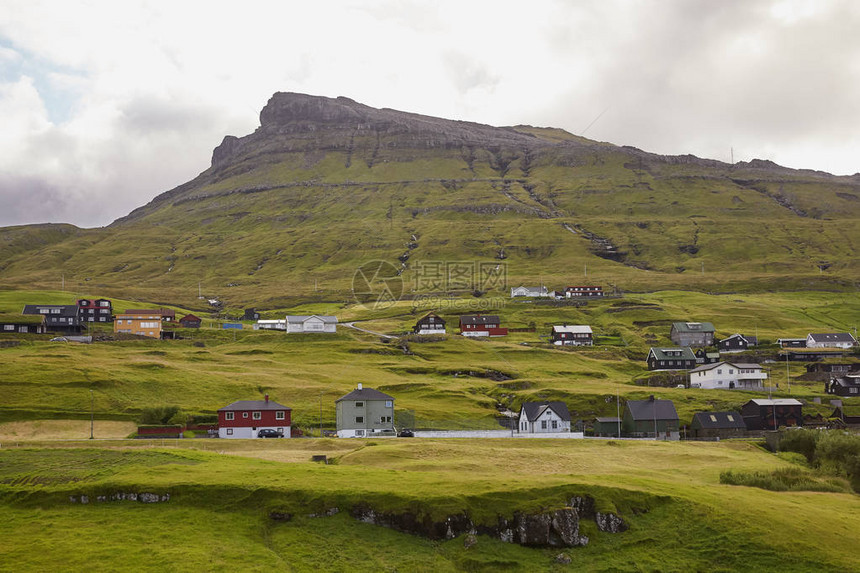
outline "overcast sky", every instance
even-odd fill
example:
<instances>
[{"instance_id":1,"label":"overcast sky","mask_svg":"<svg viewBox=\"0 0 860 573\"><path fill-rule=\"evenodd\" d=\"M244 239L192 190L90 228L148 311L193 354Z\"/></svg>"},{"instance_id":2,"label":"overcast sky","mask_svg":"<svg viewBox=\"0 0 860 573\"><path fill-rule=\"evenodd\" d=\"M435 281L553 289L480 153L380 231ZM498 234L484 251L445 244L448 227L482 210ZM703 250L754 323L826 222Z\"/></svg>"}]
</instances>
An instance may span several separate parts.
<instances>
[{"instance_id":1,"label":"overcast sky","mask_svg":"<svg viewBox=\"0 0 860 573\"><path fill-rule=\"evenodd\" d=\"M212 150L226 134L243 136L258 127L260 110L275 91L292 91L333 97L343 95L369 105L500 126L522 124L557 127L591 138L665 154L690 154L727 161L764 158L789 167L818 169L845 176L860 170L860 3L850 0L609 0L371 1L151 1L3 0L0 4L0 225L63 221L87 227L104 225L208 168Z\"/></svg>"}]
</instances>

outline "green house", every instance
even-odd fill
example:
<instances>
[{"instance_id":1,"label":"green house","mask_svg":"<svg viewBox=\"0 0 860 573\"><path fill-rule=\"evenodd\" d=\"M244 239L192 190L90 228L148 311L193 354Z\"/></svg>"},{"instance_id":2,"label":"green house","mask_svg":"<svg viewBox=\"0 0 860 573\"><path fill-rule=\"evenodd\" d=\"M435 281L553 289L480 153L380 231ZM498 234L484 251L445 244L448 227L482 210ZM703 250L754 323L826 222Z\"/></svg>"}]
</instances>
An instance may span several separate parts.
<instances>
[{"instance_id":1,"label":"green house","mask_svg":"<svg viewBox=\"0 0 860 573\"><path fill-rule=\"evenodd\" d=\"M337 437L365 437L395 435L394 424L394 398L377 390L369 388L366 389L359 383L356 389L336 401Z\"/></svg>"},{"instance_id":2,"label":"green house","mask_svg":"<svg viewBox=\"0 0 860 573\"><path fill-rule=\"evenodd\" d=\"M626 403L622 423L622 434L627 437L651 438L675 440L680 439L679 426L679 419L672 400L660 400L651 396L646 400L630 400Z\"/></svg>"}]
</instances>

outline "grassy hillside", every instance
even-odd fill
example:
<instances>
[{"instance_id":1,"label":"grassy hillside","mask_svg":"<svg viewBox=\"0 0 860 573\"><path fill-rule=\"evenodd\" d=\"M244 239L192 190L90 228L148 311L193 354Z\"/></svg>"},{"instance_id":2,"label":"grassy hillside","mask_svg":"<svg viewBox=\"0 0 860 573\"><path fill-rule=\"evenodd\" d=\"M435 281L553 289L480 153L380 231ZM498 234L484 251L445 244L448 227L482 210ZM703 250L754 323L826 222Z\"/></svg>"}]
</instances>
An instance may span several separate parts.
<instances>
[{"instance_id":1,"label":"grassy hillside","mask_svg":"<svg viewBox=\"0 0 860 573\"><path fill-rule=\"evenodd\" d=\"M542 282L558 289L575 282L597 283L626 291L676 289L709 292L760 292L772 290L856 290L860 266L856 230L860 216L860 182L855 178L786 169L762 161L733 165L690 157L666 157L578 138L555 129L493 128L368 108L320 98L320 106L351 106L368 116L371 127L290 116L216 150L217 162L194 180L164 194L109 227L84 231L54 226L0 228L0 287L55 289L62 275L73 290L98 290L108 295L197 305L198 288L233 305L270 309L311 300L338 302L352 299L351 282L356 269L369 260L386 260L401 268L408 293L488 290L503 292L507 286ZM508 282L425 282L427 263L504 265Z\"/></svg>"},{"instance_id":2,"label":"grassy hillside","mask_svg":"<svg viewBox=\"0 0 860 573\"><path fill-rule=\"evenodd\" d=\"M487 298L450 300L435 309L455 328L458 314L478 310L499 314L505 326L537 329L491 340L474 340L452 335L440 341L396 343L340 325L337 335L288 335L278 332L205 329L183 331L184 341L129 340L83 345L49 342L45 336L0 335L20 341L19 345L0 348L4 368L0 380L5 399L0 407L0 421L89 418L92 389L97 419L135 420L143 408L172 404L192 413L211 413L234 400L259 398L264 393L292 407L295 424L316 431L321 417L325 428L334 426L334 400L350 391L359 382L396 396L397 415L415 416L415 425L426 428L498 428L497 404L517 409L523 401L538 399L565 400L575 419L590 421L597 415L615 415L615 395L635 400L654 394L673 399L685 424L696 411L736 408L762 393L675 389L681 378L665 387L641 385L648 378L644 360L650 346L669 344L668 329L674 320L707 320L715 323L719 337L738 332L758 335L764 347L749 359L762 361L777 352L765 346L780 337L803 336L809 331L846 331L860 321L860 297L852 294L816 293L785 293L762 295L716 295L671 291L593 302L582 308ZM318 304L290 309L297 313L331 313L374 332L404 335L427 309L402 303L381 311L361 307ZM806 410L831 414L821 381L806 380L803 365L765 364L773 383L780 385L781 395L801 398L810 403ZM547 342L551 324L591 324L598 339L595 348L555 348ZM0 297L0 312L18 306L24 298L38 298L38 292ZM62 293L48 293L47 299L64 301ZM811 404L818 397L824 405Z\"/></svg>"},{"instance_id":3,"label":"grassy hillside","mask_svg":"<svg viewBox=\"0 0 860 573\"><path fill-rule=\"evenodd\" d=\"M761 569L843 571L860 567L851 533L860 526L858 496L835 493L774 493L747 487L719 485L718 476L722 470L766 470L795 465L748 444L696 444L539 441L527 444L493 441L395 440L293 440L236 443L184 441L168 449L135 445L68 443L59 448L0 449L0 557L20 569L128 567L140 571L204 569L361 571L398 569L414 571L511 570L669 571ZM572 495L593 496L600 510L618 513L630 527L621 534L604 533L584 520L581 526L590 539L588 546L564 550L573 561L567 567L553 562L560 550L525 548L479 535L477 546L465 550L462 538L438 542L354 521L347 513L357 503L371 504L376 510L441 518L466 511L476 522L557 506ZM123 501L95 502L97 495L143 491L170 495L170 501L152 504ZM311 454L325 453L338 463L323 466L308 461ZM93 500L89 505L69 504L69 497L86 494ZM269 511L293 514L289 522L272 521ZM333 517L308 517L334 507L341 511Z\"/></svg>"}]
</instances>

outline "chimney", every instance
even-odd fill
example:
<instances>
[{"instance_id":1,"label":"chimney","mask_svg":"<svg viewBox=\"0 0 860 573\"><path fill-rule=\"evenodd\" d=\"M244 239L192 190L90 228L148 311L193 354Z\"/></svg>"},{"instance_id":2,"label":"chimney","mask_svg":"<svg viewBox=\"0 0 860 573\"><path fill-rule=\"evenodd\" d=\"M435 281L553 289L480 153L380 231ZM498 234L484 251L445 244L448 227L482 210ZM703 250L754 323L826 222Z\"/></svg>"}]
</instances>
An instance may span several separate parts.
<instances>
[{"instance_id":1,"label":"chimney","mask_svg":"<svg viewBox=\"0 0 860 573\"><path fill-rule=\"evenodd\" d=\"M267 394L265 394L265 401L267 405L269 401L269 395Z\"/></svg>"},{"instance_id":2,"label":"chimney","mask_svg":"<svg viewBox=\"0 0 860 573\"><path fill-rule=\"evenodd\" d=\"M362 383L358 383L357 388L358 390L362 390L363 388L363 387Z\"/></svg>"}]
</instances>

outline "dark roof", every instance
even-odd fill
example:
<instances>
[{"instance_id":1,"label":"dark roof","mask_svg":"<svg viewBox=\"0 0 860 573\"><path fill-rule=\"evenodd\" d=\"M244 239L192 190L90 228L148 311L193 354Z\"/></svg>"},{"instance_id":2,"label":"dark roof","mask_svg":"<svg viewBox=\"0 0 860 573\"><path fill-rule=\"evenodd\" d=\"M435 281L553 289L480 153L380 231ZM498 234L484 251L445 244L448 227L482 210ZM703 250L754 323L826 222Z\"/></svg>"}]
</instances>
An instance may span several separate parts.
<instances>
[{"instance_id":1,"label":"dark roof","mask_svg":"<svg viewBox=\"0 0 860 573\"><path fill-rule=\"evenodd\" d=\"M596 417L595 420L599 423L619 423L621 420L621 418L615 417Z\"/></svg>"},{"instance_id":2,"label":"dark roof","mask_svg":"<svg viewBox=\"0 0 860 573\"><path fill-rule=\"evenodd\" d=\"M217 411L256 410L292 410L289 407L282 405L270 400L269 401L261 400L252 400L250 401L238 401L220 409Z\"/></svg>"},{"instance_id":3,"label":"dark roof","mask_svg":"<svg viewBox=\"0 0 860 573\"><path fill-rule=\"evenodd\" d=\"M394 400L393 397L377 390L370 388L362 388L360 389L356 389L336 400L338 402L346 400L353 401L369 401Z\"/></svg>"},{"instance_id":4,"label":"dark roof","mask_svg":"<svg viewBox=\"0 0 860 573\"><path fill-rule=\"evenodd\" d=\"M195 315L191 314L188 314L179 319L180 322L187 321L201 321L201 319Z\"/></svg>"},{"instance_id":5,"label":"dark roof","mask_svg":"<svg viewBox=\"0 0 860 573\"><path fill-rule=\"evenodd\" d=\"M753 335L743 335L743 337L747 340L748 344L752 345L754 346L758 344L758 340L757 336Z\"/></svg>"},{"instance_id":6,"label":"dark roof","mask_svg":"<svg viewBox=\"0 0 860 573\"><path fill-rule=\"evenodd\" d=\"M694 373L707 371L727 366L732 366L737 369L762 369L761 365L754 363L746 363L722 361L721 362L713 363L700 366L690 371L690 373Z\"/></svg>"},{"instance_id":7,"label":"dark roof","mask_svg":"<svg viewBox=\"0 0 860 573\"><path fill-rule=\"evenodd\" d=\"M36 305L25 305L22 314L31 315L45 314L46 313L41 313L39 309L60 309L59 316L77 316L77 305L60 305L38 304Z\"/></svg>"},{"instance_id":8,"label":"dark roof","mask_svg":"<svg viewBox=\"0 0 860 573\"><path fill-rule=\"evenodd\" d=\"M460 323L463 324L485 325L488 324L500 324L500 318L496 315L464 315L460 317Z\"/></svg>"},{"instance_id":9,"label":"dark roof","mask_svg":"<svg viewBox=\"0 0 860 573\"><path fill-rule=\"evenodd\" d=\"M647 400L629 400L626 405L634 420L650 420L655 419L664 420L678 420L679 418L672 400L649 399Z\"/></svg>"},{"instance_id":10,"label":"dark roof","mask_svg":"<svg viewBox=\"0 0 860 573\"><path fill-rule=\"evenodd\" d=\"M856 376L842 376L831 379L831 383L837 385L841 387L855 387L860 386L860 377Z\"/></svg>"},{"instance_id":11,"label":"dark roof","mask_svg":"<svg viewBox=\"0 0 860 573\"><path fill-rule=\"evenodd\" d=\"M694 415L693 420L694 426L698 421L698 426L704 429L745 429L746 427L742 417L738 412L732 411L725 411L723 412L699 412Z\"/></svg>"},{"instance_id":12,"label":"dark roof","mask_svg":"<svg viewBox=\"0 0 860 573\"><path fill-rule=\"evenodd\" d=\"M649 357L652 352L658 360L690 360L695 361L696 357L690 347L651 347L649 353ZM680 351L682 355L678 356L667 355L668 351L675 352Z\"/></svg>"},{"instance_id":13,"label":"dark roof","mask_svg":"<svg viewBox=\"0 0 860 573\"><path fill-rule=\"evenodd\" d=\"M856 341L850 333L810 333L807 337L818 343L825 342L850 343L854 344Z\"/></svg>"},{"instance_id":14,"label":"dark roof","mask_svg":"<svg viewBox=\"0 0 860 573\"><path fill-rule=\"evenodd\" d=\"M419 318L418 323L427 322L429 318L433 317L435 319L434 323L440 323L445 324L445 321L437 314L433 312L430 312L420 319Z\"/></svg>"},{"instance_id":15,"label":"dark roof","mask_svg":"<svg viewBox=\"0 0 860 573\"><path fill-rule=\"evenodd\" d=\"M569 411L565 403L557 401L552 402L523 402L521 411L524 411L528 421L535 421L548 408L555 412L562 421L570 421L571 419Z\"/></svg>"}]
</instances>

